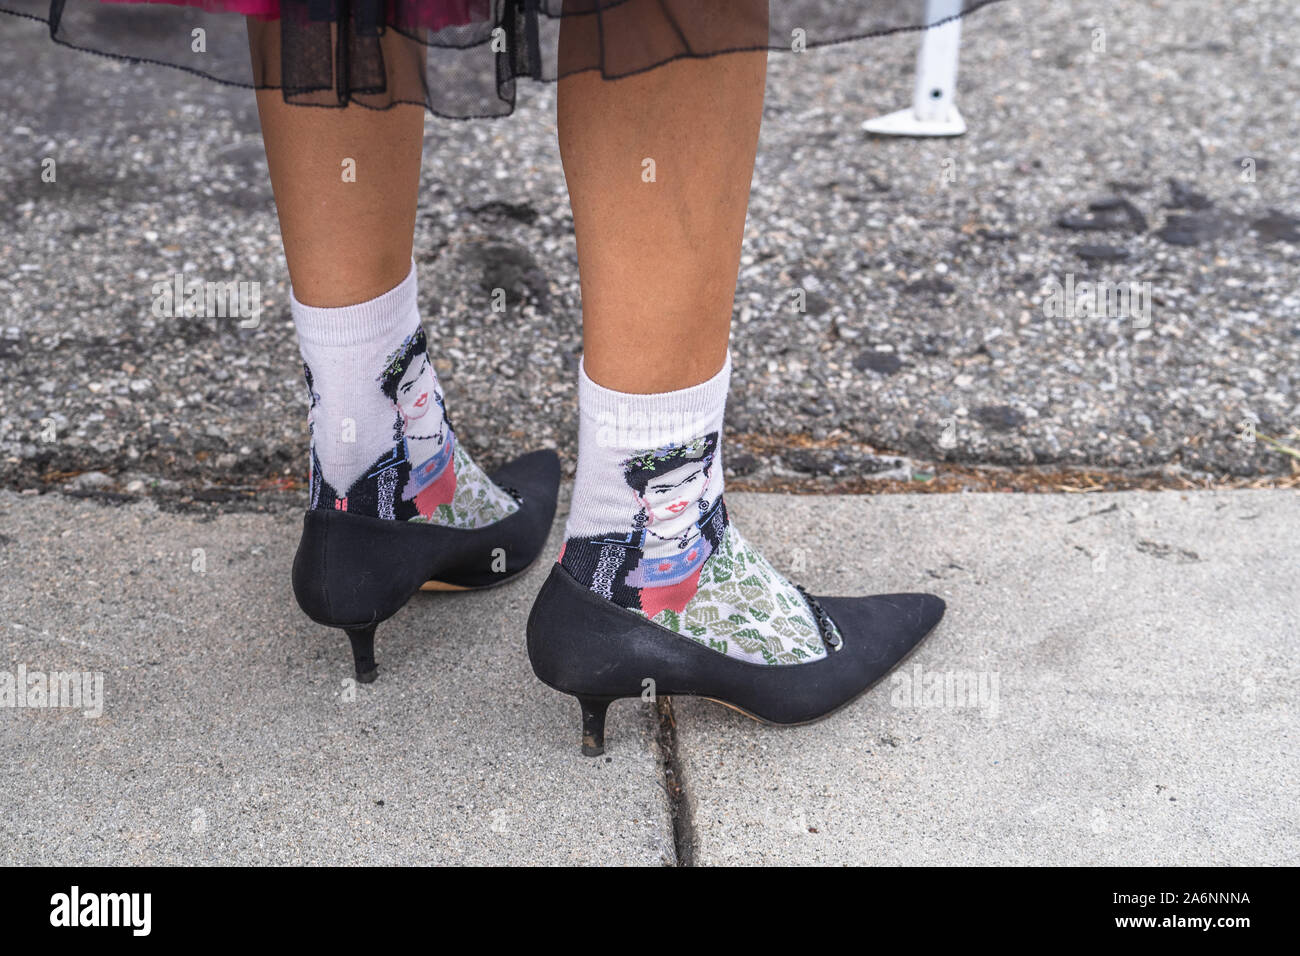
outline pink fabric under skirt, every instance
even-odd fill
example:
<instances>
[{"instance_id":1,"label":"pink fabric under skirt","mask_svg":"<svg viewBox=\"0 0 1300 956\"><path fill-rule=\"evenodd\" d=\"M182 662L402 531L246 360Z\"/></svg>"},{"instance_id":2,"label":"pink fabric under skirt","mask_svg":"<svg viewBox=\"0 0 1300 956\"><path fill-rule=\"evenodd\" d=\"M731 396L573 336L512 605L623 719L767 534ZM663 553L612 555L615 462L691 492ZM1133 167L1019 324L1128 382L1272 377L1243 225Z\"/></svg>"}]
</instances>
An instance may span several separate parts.
<instances>
[{"instance_id":1,"label":"pink fabric under skirt","mask_svg":"<svg viewBox=\"0 0 1300 956\"><path fill-rule=\"evenodd\" d=\"M449 26L464 25L488 20L491 15L491 0L421 0L414 4L404 4L416 17L415 21L421 27L436 30ZM193 7L215 12L221 11L267 19L278 19L281 15L281 0L98 0L103 3L137 5L158 4ZM395 12L396 4L388 3L389 13Z\"/></svg>"}]
</instances>

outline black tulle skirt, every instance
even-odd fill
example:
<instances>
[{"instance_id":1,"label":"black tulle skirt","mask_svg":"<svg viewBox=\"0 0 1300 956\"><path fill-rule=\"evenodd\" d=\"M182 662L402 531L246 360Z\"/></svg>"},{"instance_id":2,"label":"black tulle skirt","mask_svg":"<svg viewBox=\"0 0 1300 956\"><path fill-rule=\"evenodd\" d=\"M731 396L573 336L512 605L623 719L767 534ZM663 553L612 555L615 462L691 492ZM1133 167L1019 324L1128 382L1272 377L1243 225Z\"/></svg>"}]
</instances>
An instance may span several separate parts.
<instances>
[{"instance_id":1,"label":"black tulle skirt","mask_svg":"<svg viewBox=\"0 0 1300 956\"><path fill-rule=\"evenodd\" d=\"M614 80L676 60L763 49L804 55L828 44L925 28L954 19L996 0L389 0L0 0L0 12L45 22L54 41L81 50L173 67L226 84L281 91L288 103L337 107L353 103L380 109L399 103L421 104L441 117L466 118L502 115L513 110L519 78L549 81L588 70Z\"/></svg>"}]
</instances>

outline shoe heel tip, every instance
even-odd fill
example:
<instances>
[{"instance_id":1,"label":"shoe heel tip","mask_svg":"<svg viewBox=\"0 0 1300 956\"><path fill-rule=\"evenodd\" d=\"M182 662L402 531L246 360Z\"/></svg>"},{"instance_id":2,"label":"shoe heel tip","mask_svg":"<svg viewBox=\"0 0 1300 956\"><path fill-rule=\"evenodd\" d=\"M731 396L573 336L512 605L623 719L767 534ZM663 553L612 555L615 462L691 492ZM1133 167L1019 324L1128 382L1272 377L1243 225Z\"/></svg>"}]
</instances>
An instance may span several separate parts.
<instances>
[{"instance_id":1,"label":"shoe heel tip","mask_svg":"<svg viewBox=\"0 0 1300 956\"><path fill-rule=\"evenodd\" d=\"M576 695L579 701L582 713L582 752L584 756L592 757L602 755L605 751L605 721L607 709L613 698L588 697Z\"/></svg>"},{"instance_id":2,"label":"shoe heel tip","mask_svg":"<svg viewBox=\"0 0 1300 956\"><path fill-rule=\"evenodd\" d=\"M378 669L374 654L374 646L375 624L358 628L345 628L352 647L356 679L358 683L373 683L377 677Z\"/></svg>"}]
</instances>

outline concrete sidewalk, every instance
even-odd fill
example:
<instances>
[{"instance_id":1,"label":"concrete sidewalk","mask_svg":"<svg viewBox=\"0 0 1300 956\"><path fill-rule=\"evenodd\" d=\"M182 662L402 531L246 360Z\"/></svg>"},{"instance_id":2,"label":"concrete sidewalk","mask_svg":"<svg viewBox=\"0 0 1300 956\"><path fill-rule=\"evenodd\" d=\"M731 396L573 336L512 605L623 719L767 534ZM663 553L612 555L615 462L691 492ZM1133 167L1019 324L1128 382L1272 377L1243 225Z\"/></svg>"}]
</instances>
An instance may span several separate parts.
<instances>
[{"instance_id":1,"label":"concrete sidewalk","mask_svg":"<svg viewBox=\"0 0 1300 956\"><path fill-rule=\"evenodd\" d=\"M380 682L350 693L346 640L305 620L292 600L288 574L300 516L167 514L146 503L123 507L64 497L0 494L0 670L103 672L104 714L92 720L71 709L0 707L0 863L1091 863L1298 863L1296 724L1300 494L1278 491L1241 492L841 497L727 496L741 527L780 567L821 593L931 589L949 601L948 618L895 678L829 720L803 729L769 729L705 701L673 700L674 735L665 734L655 708L627 700L611 708L607 757L590 761L579 756L577 705L533 679L522 643L524 619L545 567L513 586L476 595L422 595L379 632ZM684 785L676 829L665 768ZM560 519L547 554L558 551Z\"/></svg>"}]
</instances>

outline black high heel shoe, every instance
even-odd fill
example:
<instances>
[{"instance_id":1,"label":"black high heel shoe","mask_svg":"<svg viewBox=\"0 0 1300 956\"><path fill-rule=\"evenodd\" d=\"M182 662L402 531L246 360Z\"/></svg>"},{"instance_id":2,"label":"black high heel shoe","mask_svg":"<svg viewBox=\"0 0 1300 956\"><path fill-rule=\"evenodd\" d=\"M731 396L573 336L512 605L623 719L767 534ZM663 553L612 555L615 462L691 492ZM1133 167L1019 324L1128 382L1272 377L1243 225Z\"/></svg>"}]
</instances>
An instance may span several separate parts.
<instances>
[{"instance_id":1,"label":"black high heel shoe","mask_svg":"<svg viewBox=\"0 0 1300 956\"><path fill-rule=\"evenodd\" d=\"M641 697L645 679L653 679L656 694L701 696L717 701L767 724L790 725L808 723L830 715L881 680L930 633L942 617L946 606L937 596L917 592L849 598L810 598L828 653L816 662L787 665L756 664L729 657L654 623L590 591L557 563L534 602L527 626L527 647L535 674L547 685L578 698L582 714L582 752L592 757L603 753L606 709L616 699ZM837 625L839 634L826 625L827 617Z\"/></svg>"},{"instance_id":2,"label":"black high heel shoe","mask_svg":"<svg viewBox=\"0 0 1300 956\"><path fill-rule=\"evenodd\" d=\"M358 682L371 683L378 676L373 647L376 627L401 609L420 590L473 590L503 584L525 571L544 547L554 516L560 476L559 460L553 451L536 451L511 461L490 476L494 483L512 495L520 506L513 514L489 526L470 530L425 523L387 520L322 509L308 511L293 567L294 592L303 611L317 623L345 630L351 642Z\"/></svg>"}]
</instances>

